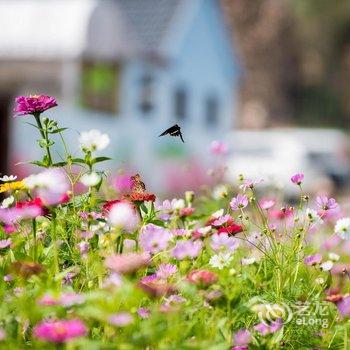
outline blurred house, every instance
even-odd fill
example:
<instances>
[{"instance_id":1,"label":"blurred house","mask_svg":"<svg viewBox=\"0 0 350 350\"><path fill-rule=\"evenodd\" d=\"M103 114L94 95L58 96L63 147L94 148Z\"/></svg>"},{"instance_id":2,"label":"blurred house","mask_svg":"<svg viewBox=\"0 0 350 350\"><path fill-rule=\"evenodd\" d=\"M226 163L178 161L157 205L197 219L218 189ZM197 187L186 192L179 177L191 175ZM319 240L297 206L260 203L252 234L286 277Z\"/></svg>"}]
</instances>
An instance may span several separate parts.
<instances>
[{"instance_id":1,"label":"blurred house","mask_svg":"<svg viewBox=\"0 0 350 350\"><path fill-rule=\"evenodd\" d=\"M9 148L12 160L1 159L2 171L10 162L27 160L39 156L32 141L38 136L24 122L24 118L11 118L14 97L18 95L43 93L56 96L60 106L47 114L59 120L61 126L67 126L71 129L66 135L70 149L77 151L78 131L96 128L106 132L111 136L112 144L109 149L109 155L121 163L135 165L146 177L154 179L154 167L159 165L162 160L192 158L203 158L207 152L209 141L219 137L234 125L235 94L239 69L232 50L230 35L226 29L219 1L211 0L0 0L0 7L0 115L2 151ZM174 138L157 138L159 132L177 122L182 126L185 144ZM64 151L63 147L57 142L57 159Z\"/></svg>"}]
</instances>

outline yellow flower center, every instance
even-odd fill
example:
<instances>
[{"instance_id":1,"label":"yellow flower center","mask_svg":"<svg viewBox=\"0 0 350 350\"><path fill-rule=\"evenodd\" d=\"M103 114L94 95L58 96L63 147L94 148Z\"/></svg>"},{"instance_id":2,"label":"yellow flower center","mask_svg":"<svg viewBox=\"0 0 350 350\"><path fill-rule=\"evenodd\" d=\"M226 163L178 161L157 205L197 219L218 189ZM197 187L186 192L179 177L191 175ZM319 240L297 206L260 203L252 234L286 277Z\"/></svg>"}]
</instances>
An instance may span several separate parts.
<instances>
[{"instance_id":1,"label":"yellow flower center","mask_svg":"<svg viewBox=\"0 0 350 350\"><path fill-rule=\"evenodd\" d=\"M0 185L0 193L2 193L8 191L22 190L26 188L25 187L23 181L14 181L16 182L11 182L5 183Z\"/></svg>"}]
</instances>

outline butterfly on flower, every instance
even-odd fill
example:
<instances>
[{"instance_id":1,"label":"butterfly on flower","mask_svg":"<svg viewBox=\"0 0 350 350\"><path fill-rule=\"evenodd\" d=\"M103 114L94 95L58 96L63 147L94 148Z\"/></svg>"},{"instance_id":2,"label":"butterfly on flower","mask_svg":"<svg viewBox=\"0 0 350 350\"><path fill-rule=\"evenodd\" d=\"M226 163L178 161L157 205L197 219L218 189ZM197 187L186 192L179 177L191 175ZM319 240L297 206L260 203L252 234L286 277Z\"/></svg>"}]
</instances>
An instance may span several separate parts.
<instances>
[{"instance_id":1,"label":"butterfly on flower","mask_svg":"<svg viewBox=\"0 0 350 350\"><path fill-rule=\"evenodd\" d=\"M163 136L168 135L175 137L180 137L183 143L184 143L184 140L182 135L180 126L176 124L171 127L167 129L162 133L157 137L159 137Z\"/></svg>"},{"instance_id":2,"label":"butterfly on flower","mask_svg":"<svg viewBox=\"0 0 350 350\"><path fill-rule=\"evenodd\" d=\"M145 184L141 179L140 175L138 174L133 175L135 176L131 176L131 193L129 197L133 202L140 202L149 201L154 202L155 200L155 195L150 193L147 193Z\"/></svg>"}]
</instances>

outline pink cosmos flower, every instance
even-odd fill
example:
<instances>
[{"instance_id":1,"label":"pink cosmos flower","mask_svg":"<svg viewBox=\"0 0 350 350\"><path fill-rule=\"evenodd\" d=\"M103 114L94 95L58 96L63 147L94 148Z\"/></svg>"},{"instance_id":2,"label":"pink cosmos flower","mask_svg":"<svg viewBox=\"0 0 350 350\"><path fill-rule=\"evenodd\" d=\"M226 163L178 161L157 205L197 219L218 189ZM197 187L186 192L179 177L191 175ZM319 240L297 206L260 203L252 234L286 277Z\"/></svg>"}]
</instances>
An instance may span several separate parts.
<instances>
[{"instance_id":1,"label":"pink cosmos flower","mask_svg":"<svg viewBox=\"0 0 350 350\"><path fill-rule=\"evenodd\" d=\"M15 223L20 221L23 220L35 218L38 216L42 215L42 210L40 207L36 206L29 206L31 207L27 207L19 208L13 207L4 209L0 209L0 222L2 222L9 226L13 227Z\"/></svg>"},{"instance_id":2,"label":"pink cosmos flower","mask_svg":"<svg viewBox=\"0 0 350 350\"><path fill-rule=\"evenodd\" d=\"M248 204L248 196L239 194L231 200L230 205L232 210L235 211L245 208Z\"/></svg>"},{"instance_id":3,"label":"pink cosmos flower","mask_svg":"<svg viewBox=\"0 0 350 350\"><path fill-rule=\"evenodd\" d=\"M5 240L0 240L0 249L3 249L8 247L12 244L12 240L10 239L3 239Z\"/></svg>"},{"instance_id":4,"label":"pink cosmos flower","mask_svg":"<svg viewBox=\"0 0 350 350\"><path fill-rule=\"evenodd\" d=\"M39 339L54 343L64 343L75 338L84 336L88 333L86 327L82 321L78 319L71 320L44 321L35 326L33 332L34 336Z\"/></svg>"},{"instance_id":5,"label":"pink cosmos flower","mask_svg":"<svg viewBox=\"0 0 350 350\"><path fill-rule=\"evenodd\" d=\"M127 312L121 312L110 316L109 319L109 323L115 326L122 327L126 326L132 323L133 322L133 318L131 314Z\"/></svg>"},{"instance_id":6,"label":"pink cosmos flower","mask_svg":"<svg viewBox=\"0 0 350 350\"><path fill-rule=\"evenodd\" d=\"M338 206L338 204L334 198L329 198L325 196L318 196L316 199L316 203L319 208L323 210L329 210L336 209Z\"/></svg>"},{"instance_id":7,"label":"pink cosmos flower","mask_svg":"<svg viewBox=\"0 0 350 350\"><path fill-rule=\"evenodd\" d=\"M156 273L157 277L165 280L176 273L177 271L177 266L172 264L166 264L162 263L164 264L160 264Z\"/></svg>"},{"instance_id":8,"label":"pink cosmos flower","mask_svg":"<svg viewBox=\"0 0 350 350\"><path fill-rule=\"evenodd\" d=\"M344 317L346 317L350 316L350 296L346 296L336 303L336 305L340 314Z\"/></svg>"},{"instance_id":9,"label":"pink cosmos flower","mask_svg":"<svg viewBox=\"0 0 350 350\"><path fill-rule=\"evenodd\" d=\"M15 99L17 106L13 109L17 116L32 114L39 114L49 109L57 106L57 100L53 97L42 95L31 95L29 96L20 96Z\"/></svg>"},{"instance_id":10,"label":"pink cosmos flower","mask_svg":"<svg viewBox=\"0 0 350 350\"><path fill-rule=\"evenodd\" d=\"M283 322L281 318L280 318L268 325L264 323L260 323L255 326L254 325L254 329L264 336L269 334L277 332L278 330L282 328L283 324Z\"/></svg>"},{"instance_id":11,"label":"pink cosmos flower","mask_svg":"<svg viewBox=\"0 0 350 350\"><path fill-rule=\"evenodd\" d=\"M105 262L106 267L112 270L117 273L126 274L135 272L141 268L147 266L150 260L150 257L148 253L129 253L125 254L114 254L108 257Z\"/></svg>"},{"instance_id":12,"label":"pink cosmos flower","mask_svg":"<svg viewBox=\"0 0 350 350\"><path fill-rule=\"evenodd\" d=\"M298 173L294 175L291 178L291 182L298 185L301 185L304 179L304 174L300 173Z\"/></svg>"},{"instance_id":13,"label":"pink cosmos flower","mask_svg":"<svg viewBox=\"0 0 350 350\"><path fill-rule=\"evenodd\" d=\"M237 239L233 237L228 237L230 236L226 233L222 233L220 234L216 233L211 236L211 241L210 245L214 251L221 251L232 252L239 247L239 243Z\"/></svg>"},{"instance_id":14,"label":"pink cosmos flower","mask_svg":"<svg viewBox=\"0 0 350 350\"><path fill-rule=\"evenodd\" d=\"M248 349L248 345L252 339L251 334L248 329L241 329L235 333L234 336L234 341L235 347L232 348L235 350L239 350Z\"/></svg>"},{"instance_id":15,"label":"pink cosmos flower","mask_svg":"<svg viewBox=\"0 0 350 350\"><path fill-rule=\"evenodd\" d=\"M181 241L178 241L172 252L173 257L178 260L182 260L186 258L188 258L192 259L198 256L201 251L203 246L202 242L198 240L194 241L188 240L189 241L183 240L179 240Z\"/></svg>"},{"instance_id":16,"label":"pink cosmos flower","mask_svg":"<svg viewBox=\"0 0 350 350\"><path fill-rule=\"evenodd\" d=\"M226 154L228 150L228 147L224 142L216 140L214 142L213 140L210 146L210 150L212 154L217 155L224 155Z\"/></svg>"},{"instance_id":17,"label":"pink cosmos flower","mask_svg":"<svg viewBox=\"0 0 350 350\"><path fill-rule=\"evenodd\" d=\"M315 265L321 262L322 258L322 255L320 254L317 254L308 256L304 259L304 263L307 265Z\"/></svg>"},{"instance_id":18,"label":"pink cosmos flower","mask_svg":"<svg viewBox=\"0 0 350 350\"><path fill-rule=\"evenodd\" d=\"M242 184L239 187L244 191L246 191L248 189L252 189L257 185L263 182L263 179L261 178L257 180L248 179L244 180Z\"/></svg>"},{"instance_id":19,"label":"pink cosmos flower","mask_svg":"<svg viewBox=\"0 0 350 350\"><path fill-rule=\"evenodd\" d=\"M262 199L259 203L262 209L267 210L271 209L276 203L276 201L271 199L270 200L268 199Z\"/></svg>"},{"instance_id":20,"label":"pink cosmos flower","mask_svg":"<svg viewBox=\"0 0 350 350\"><path fill-rule=\"evenodd\" d=\"M150 310L149 309L144 307L140 307L137 311L137 314L143 319L149 318L150 314Z\"/></svg>"},{"instance_id":21,"label":"pink cosmos flower","mask_svg":"<svg viewBox=\"0 0 350 350\"><path fill-rule=\"evenodd\" d=\"M141 228L141 232L139 236L139 242L140 246L144 251L152 253L156 253L162 251L166 249L171 238L172 237L169 231L159 226L152 224L148 224Z\"/></svg>"},{"instance_id":22,"label":"pink cosmos flower","mask_svg":"<svg viewBox=\"0 0 350 350\"><path fill-rule=\"evenodd\" d=\"M107 277L103 284L104 289L105 288L114 287L120 287L122 284L122 280L119 274L117 273L112 273L111 275Z\"/></svg>"}]
</instances>

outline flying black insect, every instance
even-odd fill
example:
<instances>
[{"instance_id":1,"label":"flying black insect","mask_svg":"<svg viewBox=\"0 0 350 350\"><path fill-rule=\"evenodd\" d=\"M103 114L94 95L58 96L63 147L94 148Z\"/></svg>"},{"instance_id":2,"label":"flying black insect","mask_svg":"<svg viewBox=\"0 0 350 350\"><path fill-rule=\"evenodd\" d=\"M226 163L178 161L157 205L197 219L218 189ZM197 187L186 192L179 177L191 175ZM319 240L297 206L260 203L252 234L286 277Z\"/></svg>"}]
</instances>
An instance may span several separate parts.
<instances>
[{"instance_id":1,"label":"flying black insect","mask_svg":"<svg viewBox=\"0 0 350 350\"><path fill-rule=\"evenodd\" d=\"M164 136L169 134L170 136L177 137L179 136L184 144L184 140L182 135L180 126L179 126L176 124L169 128L159 135L159 137Z\"/></svg>"}]
</instances>

